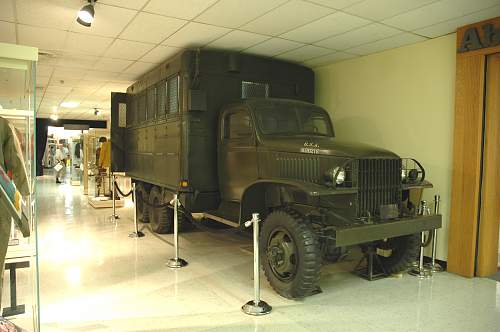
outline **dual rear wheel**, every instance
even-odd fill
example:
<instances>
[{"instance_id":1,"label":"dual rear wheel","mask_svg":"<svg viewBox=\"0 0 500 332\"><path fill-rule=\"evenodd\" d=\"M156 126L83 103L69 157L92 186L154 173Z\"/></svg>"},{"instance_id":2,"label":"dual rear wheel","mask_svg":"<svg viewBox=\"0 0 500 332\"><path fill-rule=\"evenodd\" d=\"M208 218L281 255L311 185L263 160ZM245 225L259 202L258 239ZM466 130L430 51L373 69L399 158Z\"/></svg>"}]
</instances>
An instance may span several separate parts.
<instances>
[{"instance_id":1,"label":"dual rear wheel","mask_svg":"<svg viewBox=\"0 0 500 332\"><path fill-rule=\"evenodd\" d=\"M166 202L163 194L161 188L155 186L148 192L145 188L145 186L140 183L136 189L138 198L137 201L137 216L138 220L144 223L149 223L152 231L159 234L168 234L173 232L174 218L174 214L173 207ZM184 216L181 212L178 212L179 227L185 223Z\"/></svg>"}]
</instances>

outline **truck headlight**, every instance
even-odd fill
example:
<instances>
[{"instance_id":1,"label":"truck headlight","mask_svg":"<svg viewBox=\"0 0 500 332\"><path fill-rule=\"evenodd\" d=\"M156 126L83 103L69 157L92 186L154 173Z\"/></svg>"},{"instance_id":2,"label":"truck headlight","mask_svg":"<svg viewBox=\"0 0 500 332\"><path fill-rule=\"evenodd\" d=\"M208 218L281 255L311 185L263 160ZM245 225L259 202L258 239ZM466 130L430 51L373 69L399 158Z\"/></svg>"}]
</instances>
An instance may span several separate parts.
<instances>
[{"instance_id":1,"label":"truck headlight","mask_svg":"<svg viewBox=\"0 0 500 332\"><path fill-rule=\"evenodd\" d=\"M339 185L343 184L345 181L346 177L346 173L344 169L339 167L336 167L330 171L330 176L332 183L334 180L336 184Z\"/></svg>"}]
</instances>

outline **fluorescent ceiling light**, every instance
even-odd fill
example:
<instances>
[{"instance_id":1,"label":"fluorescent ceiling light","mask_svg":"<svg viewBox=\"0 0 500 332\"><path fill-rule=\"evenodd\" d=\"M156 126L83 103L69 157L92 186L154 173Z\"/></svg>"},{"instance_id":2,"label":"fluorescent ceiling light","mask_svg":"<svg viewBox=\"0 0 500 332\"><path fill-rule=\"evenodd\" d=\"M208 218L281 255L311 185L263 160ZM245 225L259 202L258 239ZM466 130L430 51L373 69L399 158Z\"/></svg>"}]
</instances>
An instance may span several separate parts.
<instances>
[{"instance_id":1,"label":"fluorescent ceiling light","mask_svg":"<svg viewBox=\"0 0 500 332\"><path fill-rule=\"evenodd\" d=\"M79 102L71 101L65 101L60 104L61 107L68 108L75 108L79 106L80 104Z\"/></svg>"},{"instance_id":2,"label":"fluorescent ceiling light","mask_svg":"<svg viewBox=\"0 0 500 332\"><path fill-rule=\"evenodd\" d=\"M54 120L52 121L57 121L58 119L58 115L56 114L52 114L51 116L50 114L50 119Z\"/></svg>"},{"instance_id":3,"label":"fluorescent ceiling light","mask_svg":"<svg viewBox=\"0 0 500 332\"><path fill-rule=\"evenodd\" d=\"M90 27L94 19L94 13L95 15L94 6L94 2L96 1L90 1L89 0L90 4L84 6L78 11L77 22L82 25L88 27Z\"/></svg>"}]
</instances>

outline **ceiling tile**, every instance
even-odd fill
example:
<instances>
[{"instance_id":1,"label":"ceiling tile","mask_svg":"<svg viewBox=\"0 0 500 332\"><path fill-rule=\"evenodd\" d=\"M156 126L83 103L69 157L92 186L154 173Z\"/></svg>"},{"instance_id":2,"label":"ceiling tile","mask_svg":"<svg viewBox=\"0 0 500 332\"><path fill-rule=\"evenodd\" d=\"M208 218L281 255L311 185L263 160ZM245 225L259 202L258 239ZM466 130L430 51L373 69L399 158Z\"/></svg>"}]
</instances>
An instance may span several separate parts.
<instances>
[{"instance_id":1,"label":"ceiling tile","mask_svg":"<svg viewBox=\"0 0 500 332\"><path fill-rule=\"evenodd\" d=\"M315 42L331 36L343 33L370 23L370 21L364 19L340 12L337 12L332 14L281 35L284 38L306 43Z\"/></svg>"},{"instance_id":2,"label":"ceiling tile","mask_svg":"<svg viewBox=\"0 0 500 332\"><path fill-rule=\"evenodd\" d=\"M95 70L99 70L113 72L121 72L127 67L133 63L133 61L129 60L118 59L108 58L101 58L101 59L97 61L94 67Z\"/></svg>"},{"instance_id":3,"label":"ceiling tile","mask_svg":"<svg viewBox=\"0 0 500 332\"><path fill-rule=\"evenodd\" d=\"M428 37L433 38L445 35L456 31L458 27L478 22L495 17L500 16L500 4L499 6L491 7L487 9L483 10L458 18L439 23L431 26L416 30L414 32L420 35Z\"/></svg>"},{"instance_id":4,"label":"ceiling tile","mask_svg":"<svg viewBox=\"0 0 500 332\"><path fill-rule=\"evenodd\" d=\"M78 79L76 80L82 79L87 71L83 69L72 68L56 67L52 75L52 79L55 80L63 80Z\"/></svg>"},{"instance_id":5,"label":"ceiling tile","mask_svg":"<svg viewBox=\"0 0 500 332\"><path fill-rule=\"evenodd\" d=\"M61 86L53 86L49 85L46 90L47 95L48 94L57 95L67 95L72 89L71 87Z\"/></svg>"},{"instance_id":6,"label":"ceiling tile","mask_svg":"<svg viewBox=\"0 0 500 332\"><path fill-rule=\"evenodd\" d=\"M448 20L456 18L487 8L498 5L498 0L443 0L419 8L388 19L383 21L383 23L409 31L436 24Z\"/></svg>"},{"instance_id":7,"label":"ceiling tile","mask_svg":"<svg viewBox=\"0 0 500 332\"><path fill-rule=\"evenodd\" d=\"M358 55L351 54L343 52L339 51L341 52L337 52L330 54L318 57L308 60L302 63L310 67L314 67L321 66L337 62L356 57L358 57Z\"/></svg>"},{"instance_id":8,"label":"ceiling tile","mask_svg":"<svg viewBox=\"0 0 500 332\"><path fill-rule=\"evenodd\" d=\"M84 4L84 2L79 0L16 0L16 8L18 23L28 24L29 25L53 28L63 30L69 30L76 18L76 13Z\"/></svg>"},{"instance_id":9,"label":"ceiling tile","mask_svg":"<svg viewBox=\"0 0 500 332\"><path fill-rule=\"evenodd\" d=\"M271 35L278 35L302 25L334 12L335 11L318 5L303 1L293 0L273 10L241 27L241 29L253 32Z\"/></svg>"},{"instance_id":10,"label":"ceiling tile","mask_svg":"<svg viewBox=\"0 0 500 332\"><path fill-rule=\"evenodd\" d=\"M0 42L11 43L16 43L15 23L11 23L0 21Z\"/></svg>"},{"instance_id":11,"label":"ceiling tile","mask_svg":"<svg viewBox=\"0 0 500 332\"><path fill-rule=\"evenodd\" d=\"M89 55L84 55L76 53L63 52L57 54L57 59L56 66L61 67L65 67L85 69L92 69L95 64L99 58L97 56Z\"/></svg>"},{"instance_id":12,"label":"ceiling tile","mask_svg":"<svg viewBox=\"0 0 500 332\"><path fill-rule=\"evenodd\" d=\"M363 55L374 53L393 48L401 47L402 46L415 43L426 40L426 38L418 36L414 34L408 33L402 33L385 39L370 43L358 46L347 50L348 53Z\"/></svg>"},{"instance_id":13,"label":"ceiling tile","mask_svg":"<svg viewBox=\"0 0 500 332\"><path fill-rule=\"evenodd\" d=\"M366 0L357 3L343 10L345 12L366 18L378 21L418 8L430 3L438 1L436 0Z\"/></svg>"},{"instance_id":14,"label":"ceiling tile","mask_svg":"<svg viewBox=\"0 0 500 332\"><path fill-rule=\"evenodd\" d=\"M120 38L137 41L155 43L159 43L182 27L187 21L148 13L141 12L128 26L120 36Z\"/></svg>"},{"instance_id":15,"label":"ceiling tile","mask_svg":"<svg viewBox=\"0 0 500 332\"><path fill-rule=\"evenodd\" d=\"M120 73L98 70L91 70L93 71L88 71L82 79L89 80L104 81L108 81L113 79L117 77Z\"/></svg>"},{"instance_id":16,"label":"ceiling tile","mask_svg":"<svg viewBox=\"0 0 500 332\"><path fill-rule=\"evenodd\" d=\"M53 86L66 87L74 88L74 86L81 80L77 79L63 79L65 80L59 79L54 79L52 78L49 83L49 86Z\"/></svg>"},{"instance_id":17,"label":"ceiling tile","mask_svg":"<svg viewBox=\"0 0 500 332\"><path fill-rule=\"evenodd\" d=\"M307 60L334 52L332 50L316 46L311 45L307 45L300 48L278 55L277 58L288 60L296 62L302 62Z\"/></svg>"},{"instance_id":18,"label":"ceiling tile","mask_svg":"<svg viewBox=\"0 0 500 332\"><path fill-rule=\"evenodd\" d=\"M75 83L74 87L80 89L84 89L94 91L98 89L104 85L105 83L101 81L89 80L80 80L79 82Z\"/></svg>"},{"instance_id":19,"label":"ceiling tile","mask_svg":"<svg viewBox=\"0 0 500 332\"><path fill-rule=\"evenodd\" d=\"M235 50L241 50L250 47L267 39L270 37L243 31L235 30L209 44L208 47L213 48L219 48Z\"/></svg>"},{"instance_id":20,"label":"ceiling tile","mask_svg":"<svg viewBox=\"0 0 500 332\"><path fill-rule=\"evenodd\" d=\"M363 0L308 0L311 2L325 6L336 9L342 9L352 5L361 1Z\"/></svg>"},{"instance_id":21,"label":"ceiling tile","mask_svg":"<svg viewBox=\"0 0 500 332\"><path fill-rule=\"evenodd\" d=\"M268 11L286 2L288 0L254 0L250 1L246 0L221 0L200 15L195 20L200 22L212 24L226 27L235 28L239 27L252 20L264 14Z\"/></svg>"},{"instance_id":22,"label":"ceiling tile","mask_svg":"<svg viewBox=\"0 0 500 332\"><path fill-rule=\"evenodd\" d=\"M14 16L13 1L0 1L0 20L5 21L14 22L15 19Z\"/></svg>"},{"instance_id":23,"label":"ceiling tile","mask_svg":"<svg viewBox=\"0 0 500 332\"><path fill-rule=\"evenodd\" d=\"M73 23L71 31L110 37L117 37L118 35L132 19L136 15L137 11L128 9L105 5L98 2L95 5L95 19L92 23L91 27L85 27L75 21Z\"/></svg>"},{"instance_id":24,"label":"ceiling tile","mask_svg":"<svg viewBox=\"0 0 500 332\"><path fill-rule=\"evenodd\" d=\"M158 65L153 63L139 62L140 61L136 62L125 70L124 73L126 73L142 75L148 72L157 66Z\"/></svg>"},{"instance_id":25,"label":"ceiling tile","mask_svg":"<svg viewBox=\"0 0 500 332\"><path fill-rule=\"evenodd\" d=\"M140 9L149 1L147 0L99 0L99 2L115 6L133 9L139 10Z\"/></svg>"},{"instance_id":26,"label":"ceiling tile","mask_svg":"<svg viewBox=\"0 0 500 332\"><path fill-rule=\"evenodd\" d=\"M401 31L378 23L373 23L351 31L332 37L328 38L314 44L320 46L330 48L337 50L343 50L367 43L386 38L401 33Z\"/></svg>"},{"instance_id":27,"label":"ceiling tile","mask_svg":"<svg viewBox=\"0 0 500 332\"><path fill-rule=\"evenodd\" d=\"M244 50L244 53L254 54L272 57L278 54L286 52L299 47L304 46L304 44L278 38L271 38L261 43Z\"/></svg>"},{"instance_id":28,"label":"ceiling tile","mask_svg":"<svg viewBox=\"0 0 500 332\"><path fill-rule=\"evenodd\" d=\"M89 35L78 33L68 32L68 34L64 48L65 50L78 53L94 55L101 55L107 48L111 43L113 39L105 37Z\"/></svg>"},{"instance_id":29,"label":"ceiling tile","mask_svg":"<svg viewBox=\"0 0 500 332\"><path fill-rule=\"evenodd\" d=\"M144 11L152 13L175 17L188 20L192 19L198 15L207 8L216 2L218 0L189 0L175 1L155 0L151 0L144 9Z\"/></svg>"},{"instance_id":30,"label":"ceiling tile","mask_svg":"<svg viewBox=\"0 0 500 332\"><path fill-rule=\"evenodd\" d=\"M154 45L131 41L117 39L106 52L104 55L106 57L123 59L130 60L136 60L140 58L154 47Z\"/></svg>"},{"instance_id":31,"label":"ceiling tile","mask_svg":"<svg viewBox=\"0 0 500 332\"><path fill-rule=\"evenodd\" d=\"M136 74L128 73L121 73L118 77L117 79L119 80L130 81L136 81L140 75Z\"/></svg>"},{"instance_id":32,"label":"ceiling tile","mask_svg":"<svg viewBox=\"0 0 500 332\"><path fill-rule=\"evenodd\" d=\"M19 44L36 47L43 50L62 50L68 33L65 31L53 29L36 27L25 25L19 24L17 25L18 31Z\"/></svg>"},{"instance_id":33,"label":"ceiling tile","mask_svg":"<svg viewBox=\"0 0 500 332\"><path fill-rule=\"evenodd\" d=\"M224 34L229 32L230 29L199 23L194 22L190 22L162 43L165 45L181 47L198 47L203 46L212 41L220 37Z\"/></svg>"},{"instance_id":34,"label":"ceiling tile","mask_svg":"<svg viewBox=\"0 0 500 332\"><path fill-rule=\"evenodd\" d=\"M143 62L156 63L160 63L166 60L180 52L182 49L180 48L168 46L163 46L159 45L153 49L139 60Z\"/></svg>"}]
</instances>

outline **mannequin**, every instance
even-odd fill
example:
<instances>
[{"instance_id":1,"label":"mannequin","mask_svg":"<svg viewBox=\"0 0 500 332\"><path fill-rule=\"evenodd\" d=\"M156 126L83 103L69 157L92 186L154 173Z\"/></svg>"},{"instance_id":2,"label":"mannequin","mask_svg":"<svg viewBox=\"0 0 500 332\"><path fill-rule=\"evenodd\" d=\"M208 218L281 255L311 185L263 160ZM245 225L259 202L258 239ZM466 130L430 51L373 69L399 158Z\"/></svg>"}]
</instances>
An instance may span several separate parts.
<instances>
[{"instance_id":1,"label":"mannequin","mask_svg":"<svg viewBox=\"0 0 500 332\"><path fill-rule=\"evenodd\" d=\"M30 194L30 190L21 148L13 127L6 119L0 117L0 165L8 172L12 174L12 178L17 188L22 196L27 196ZM0 295L1 300L5 261L11 229L11 216L5 211L0 210Z\"/></svg>"}]
</instances>

